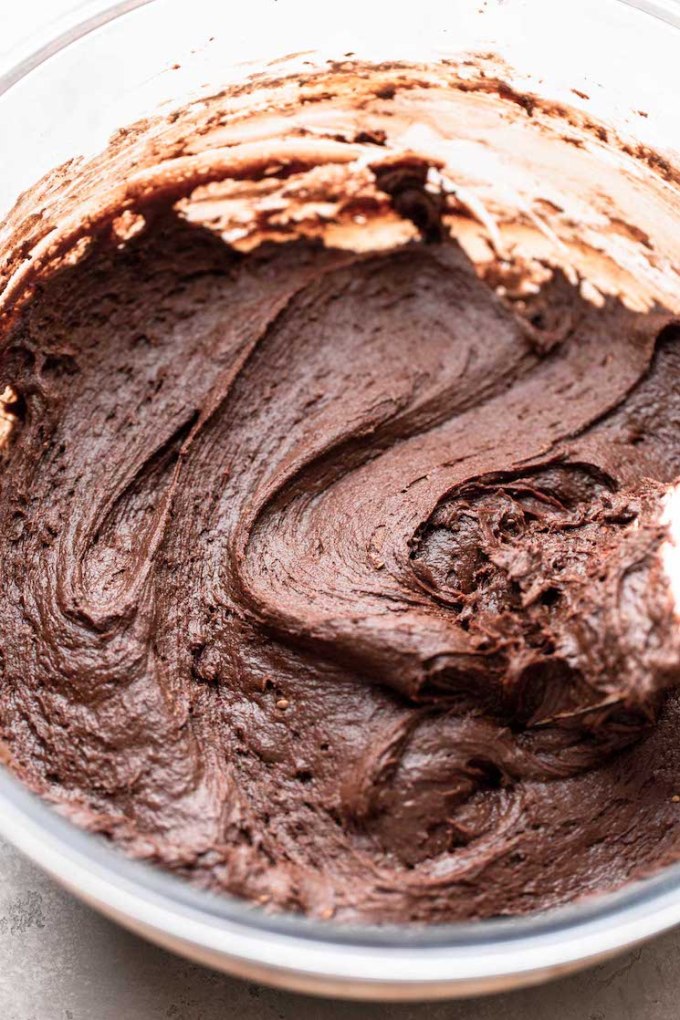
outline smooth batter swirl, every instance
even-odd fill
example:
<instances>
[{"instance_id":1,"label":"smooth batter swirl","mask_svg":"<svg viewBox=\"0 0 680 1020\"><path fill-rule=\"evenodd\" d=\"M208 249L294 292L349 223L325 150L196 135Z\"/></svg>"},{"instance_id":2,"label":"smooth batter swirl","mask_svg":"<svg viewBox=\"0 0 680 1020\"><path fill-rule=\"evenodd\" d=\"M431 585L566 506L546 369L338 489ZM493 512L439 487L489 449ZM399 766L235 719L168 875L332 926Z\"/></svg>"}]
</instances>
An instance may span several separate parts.
<instances>
[{"instance_id":1,"label":"smooth batter swirl","mask_svg":"<svg viewBox=\"0 0 680 1020\"><path fill-rule=\"evenodd\" d=\"M662 312L634 313L611 297L598 309L558 274L517 308L478 277L458 245L437 234L419 204L402 210L429 238L386 253L358 255L307 241L265 245L245 256L158 206L148 212L146 230L124 243L99 238L86 258L45 280L3 341L0 384L12 387L5 414L15 421L0 478L0 551L4 580L0 614L0 720L15 771L76 821L198 883L277 906L340 919L437 921L522 913L619 885L679 857L679 730L678 657L668 591L658 565L660 500L667 484L680 475L680 331Z\"/></svg>"}]
</instances>

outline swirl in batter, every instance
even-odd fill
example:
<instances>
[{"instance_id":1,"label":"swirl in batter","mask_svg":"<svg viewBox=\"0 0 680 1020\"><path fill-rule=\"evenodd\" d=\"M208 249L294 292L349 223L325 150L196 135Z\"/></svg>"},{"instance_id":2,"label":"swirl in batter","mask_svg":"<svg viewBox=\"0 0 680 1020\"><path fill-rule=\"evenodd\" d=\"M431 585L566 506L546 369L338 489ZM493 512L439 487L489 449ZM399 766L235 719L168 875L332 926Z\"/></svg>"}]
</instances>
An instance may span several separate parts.
<instances>
[{"instance_id":1,"label":"swirl in batter","mask_svg":"<svg viewBox=\"0 0 680 1020\"><path fill-rule=\"evenodd\" d=\"M123 245L100 239L85 259L44 281L3 340L0 373L11 430L0 477L1 632L0 721L13 770L78 823L203 886L328 919L429 922L524 913L615 887L680 857L680 779L677 645L659 560L661 494L680 473L680 331L662 312L634 313L612 298L596 308L558 274L519 309L480 279L458 245L434 235L386 253L358 255L302 240L238 254L208 232L156 207L143 232Z\"/></svg>"}]
</instances>

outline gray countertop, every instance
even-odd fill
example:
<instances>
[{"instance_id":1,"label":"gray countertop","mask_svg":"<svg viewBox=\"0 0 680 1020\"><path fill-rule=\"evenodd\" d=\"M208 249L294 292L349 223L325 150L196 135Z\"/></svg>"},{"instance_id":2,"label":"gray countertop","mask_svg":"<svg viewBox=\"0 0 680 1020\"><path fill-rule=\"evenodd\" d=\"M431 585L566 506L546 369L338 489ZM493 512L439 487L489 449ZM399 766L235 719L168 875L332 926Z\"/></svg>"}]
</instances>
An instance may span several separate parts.
<instances>
[{"instance_id":1,"label":"gray countertop","mask_svg":"<svg viewBox=\"0 0 680 1020\"><path fill-rule=\"evenodd\" d=\"M206 970L149 945L112 924L64 892L6 844L0 843L0 1019L7 1020L227 1020L430 1020L675 1020L680 1014L680 930L596 968L543 987L480 999L427 1004L373 1005L316 999L259 987Z\"/></svg>"}]
</instances>

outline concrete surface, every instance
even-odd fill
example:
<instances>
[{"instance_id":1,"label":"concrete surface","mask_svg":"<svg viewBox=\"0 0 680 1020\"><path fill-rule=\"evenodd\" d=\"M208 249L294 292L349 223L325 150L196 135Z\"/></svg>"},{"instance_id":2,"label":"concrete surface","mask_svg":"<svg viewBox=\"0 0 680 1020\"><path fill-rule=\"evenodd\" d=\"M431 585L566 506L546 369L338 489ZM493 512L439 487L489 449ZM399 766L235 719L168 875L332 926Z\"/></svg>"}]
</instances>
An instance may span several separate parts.
<instances>
[{"instance_id":1,"label":"concrete surface","mask_svg":"<svg viewBox=\"0 0 680 1020\"><path fill-rule=\"evenodd\" d=\"M676 1020L680 1015L680 931L667 935L623 957L576 976L539 988L481 999L432 1004L372 1005L315 999L258 987L203 969L149 945L111 924L61 890L7 845L0 843L0 1020L237 1020L529 1020Z\"/></svg>"}]
</instances>

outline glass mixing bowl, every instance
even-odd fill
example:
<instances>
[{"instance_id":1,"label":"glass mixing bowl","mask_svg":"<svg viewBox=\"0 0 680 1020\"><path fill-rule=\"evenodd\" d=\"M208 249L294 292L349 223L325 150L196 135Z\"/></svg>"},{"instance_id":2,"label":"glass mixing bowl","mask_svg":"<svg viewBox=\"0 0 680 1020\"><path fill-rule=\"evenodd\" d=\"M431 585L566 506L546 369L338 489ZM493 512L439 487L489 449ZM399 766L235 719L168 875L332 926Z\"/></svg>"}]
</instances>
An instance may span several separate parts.
<instances>
[{"instance_id":1,"label":"glass mixing bowl","mask_svg":"<svg viewBox=\"0 0 680 1020\"><path fill-rule=\"evenodd\" d=\"M129 0L118 4L82 3L24 44L0 70L0 135L3 147L0 206L7 232L29 211L25 203L10 213L18 197L46 172L74 156L92 157L118 128L263 73L295 73L297 67L322 67L328 59L439 61L474 51L502 59L514 86L542 94L610 124L637 145L663 152L664 167L680 167L680 6L673 0L575 0L567 5L538 0L423 0L416 6L393 0L348 0L332 5L296 0L252 0L247 4L217 4L210 0ZM404 999L466 995L538 982L613 954L680 922L680 869L674 869L614 893L537 916L422 928L333 926L294 916L272 916L239 900L208 895L147 866L129 861L100 841L67 823L0 769L0 833L76 895L133 930L192 959L250 978L303 991L359 998ZM676 266L680 233L680 178L667 174L665 184L668 214L658 226L659 249Z\"/></svg>"}]
</instances>

